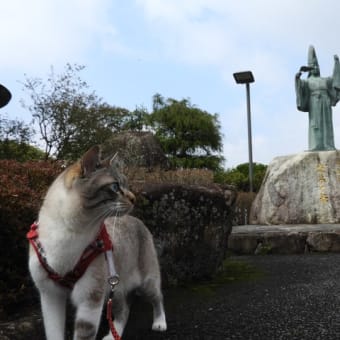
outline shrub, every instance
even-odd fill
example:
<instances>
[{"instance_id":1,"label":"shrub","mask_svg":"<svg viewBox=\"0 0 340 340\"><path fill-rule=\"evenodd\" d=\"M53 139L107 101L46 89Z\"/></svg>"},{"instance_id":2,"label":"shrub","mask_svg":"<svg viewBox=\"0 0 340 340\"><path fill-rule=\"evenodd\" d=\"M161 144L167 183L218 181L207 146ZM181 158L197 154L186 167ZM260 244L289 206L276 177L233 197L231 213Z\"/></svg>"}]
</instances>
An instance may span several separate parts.
<instances>
[{"instance_id":1,"label":"shrub","mask_svg":"<svg viewBox=\"0 0 340 340\"><path fill-rule=\"evenodd\" d=\"M217 183L233 185L240 191L249 191L249 167L248 163L238 165L236 168L229 169L225 171L215 171L214 179ZM259 163L253 163L253 191L258 192L261 186L264 177L266 172L267 166L263 164Z\"/></svg>"},{"instance_id":2,"label":"shrub","mask_svg":"<svg viewBox=\"0 0 340 340\"><path fill-rule=\"evenodd\" d=\"M2 308L6 309L9 304L23 298L27 287L31 286L28 273L27 259L28 243L26 239L26 234L30 225L36 218L45 192L52 181L61 170L60 163L43 162L43 161L20 163L13 160L0 160L0 181L1 185L0 196L0 225L1 229L0 238L0 270L1 274L0 283L0 315Z\"/></svg>"},{"instance_id":3,"label":"shrub","mask_svg":"<svg viewBox=\"0 0 340 340\"><path fill-rule=\"evenodd\" d=\"M9 159L18 161L23 162L31 160L43 160L45 156L43 151L27 143L22 142L18 142L14 140L4 139L6 140L0 140L0 159L3 160L9 160Z\"/></svg>"}]
</instances>

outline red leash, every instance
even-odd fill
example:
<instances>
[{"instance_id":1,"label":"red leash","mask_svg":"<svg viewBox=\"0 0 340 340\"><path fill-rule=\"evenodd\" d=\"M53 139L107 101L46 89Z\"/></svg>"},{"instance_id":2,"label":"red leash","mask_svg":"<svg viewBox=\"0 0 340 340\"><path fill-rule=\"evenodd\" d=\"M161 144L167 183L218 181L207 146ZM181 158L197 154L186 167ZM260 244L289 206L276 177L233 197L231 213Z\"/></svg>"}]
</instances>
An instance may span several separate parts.
<instances>
[{"instance_id":1,"label":"red leash","mask_svg":"<svg viewBox=\"0 0 340 340\"><path fill-rule=\"evenodd\" d=\"M121 338L117 331L116 331L113 320L112 319L112 298L110 297L107 303L107 318L111 333L112 333L114 339L117 340L121 340Z\"/></svg>"},{"instance_id":2,"label":"red leash","mask_svg":"<svg viewBox=\"0 0 340 340\"><path fill-rule=\"evenodd\" d=\"M112 250L114 248L111 248L111 249L106 251L105 254L106 261L108 266L108 270L109 274L108 283L110 286L110 293L109 298L107 304L107 315L106 315L111 333L114 339L115 340L121 340L121 338L117 331L116 331L112 317L112 300L116 286L119 284L119 277L116 271L113 260L113 254Z\"/></svg>"}]
</instances>

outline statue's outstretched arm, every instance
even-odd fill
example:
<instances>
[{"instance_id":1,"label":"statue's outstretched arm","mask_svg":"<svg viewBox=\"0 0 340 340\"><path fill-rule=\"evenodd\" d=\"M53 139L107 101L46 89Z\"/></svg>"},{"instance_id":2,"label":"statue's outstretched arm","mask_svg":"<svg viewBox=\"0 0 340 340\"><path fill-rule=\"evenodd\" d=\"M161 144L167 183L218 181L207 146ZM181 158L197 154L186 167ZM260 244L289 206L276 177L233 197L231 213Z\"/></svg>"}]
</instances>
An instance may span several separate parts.
<instances>
[{"instance_id":1,"label":"statue's outstretched arm","mask_svg":"<svg viewBox=\"0 0 340 340\"><path fill-rule=\"evenodd\" d=\"M300 78L303 72L310 72L313 68L309 66L301 66L298 73L296 74L296 78Z\"/></svg>"}]
</instances>

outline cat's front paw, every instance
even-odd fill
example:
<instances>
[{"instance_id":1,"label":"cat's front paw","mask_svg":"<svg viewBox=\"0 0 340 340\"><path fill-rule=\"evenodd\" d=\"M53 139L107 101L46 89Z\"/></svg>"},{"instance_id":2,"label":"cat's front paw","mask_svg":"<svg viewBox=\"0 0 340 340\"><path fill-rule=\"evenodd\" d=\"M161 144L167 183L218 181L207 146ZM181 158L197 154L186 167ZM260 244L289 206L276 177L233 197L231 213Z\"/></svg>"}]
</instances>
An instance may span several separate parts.
<instances>
[{"instance_id":1,"label":"cat's front paw","mask_svg":"<svg viewBox=\"0 0 340 340\"><path fill-rule=\"evenodd\" d=\"M154 321L152 326L152 330L155 331L163 332L167 330L167 324L165 320L166 319L159 319Z\"/></svg>"}]
</instances>

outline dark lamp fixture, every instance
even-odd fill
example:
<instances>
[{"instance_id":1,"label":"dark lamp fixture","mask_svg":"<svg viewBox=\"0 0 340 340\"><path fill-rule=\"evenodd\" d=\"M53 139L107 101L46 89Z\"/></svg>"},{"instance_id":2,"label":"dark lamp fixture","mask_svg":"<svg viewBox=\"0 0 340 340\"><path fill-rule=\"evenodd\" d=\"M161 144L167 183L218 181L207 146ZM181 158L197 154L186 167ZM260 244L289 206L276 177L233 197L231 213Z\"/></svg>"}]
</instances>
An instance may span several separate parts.
<instances>
[{"instance_id":1,"label":"dark lamp fixture","mask_svg":"<svg viewBox=\"0 0 340 340\"><path fill-rule=\"evenodd\" d=\"M238 72L233 74L234 78L236 82L236 83L240 84L244 84L251 83L255 81L254 77L251 71L246 71L242 72Z\"/></svg>"}]
</instances>

